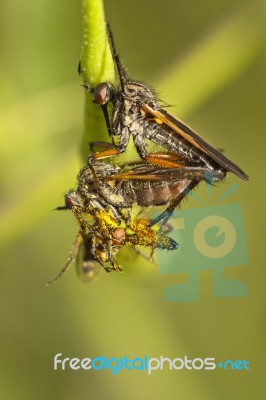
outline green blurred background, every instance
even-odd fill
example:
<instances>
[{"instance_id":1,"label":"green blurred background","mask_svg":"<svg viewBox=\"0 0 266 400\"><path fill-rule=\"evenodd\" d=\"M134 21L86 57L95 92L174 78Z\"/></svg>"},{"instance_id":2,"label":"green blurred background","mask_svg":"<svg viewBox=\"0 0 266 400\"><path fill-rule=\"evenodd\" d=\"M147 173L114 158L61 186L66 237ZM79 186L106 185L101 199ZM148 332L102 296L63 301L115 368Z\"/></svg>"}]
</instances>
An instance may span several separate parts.
<instances>
[{"instance_id":1,"label":"green blurred background","mask_svg":"<svg viewBox=\"0 0 266 400\"><path fill-rule=\"evenodd\" d=\"M241 182L234 176L229 176L223 187L217 187L218 196L235 181L239 190L224 202L242 204L249 261L247 265L224 269L225 276L245 282L249 294L243 298L218 298L213 296L212 271L201 271L199 275L199 300L195 302L165 302L163 294L167 286L188 280L187 274L161 275L156 267L129 252L127 257L133 259L133 268L126 267L123 274L102 274L94 283L84 284L78 280L73 267L56 286L48 288L43 284L56 275L65 262L77 229L71 214L49 211L63 203L64 192L74 185L80 162L79 147L83 126L83 93L77 71L81 42L81 7L79 1L54 2L50 0L21 2L2 0L0 7L1 52L0 61L1 107L0 115L1 133L1 284L1 356L0 399L67 399L79 398L110 399L161 398L168 395L172 398L203 399L264 398L263 391L265 340L265 200L265 185L261 182L265 145L266 4L264 0L172 1L106 1L106 15L112 26L120 54L132 76L151 84L166 102L175 105L173 112L186 121L217 147L226 148L226 154L250 175L250 182ZM140 371L122 371L114 377L110 371L53 371L53 356L60 352L66 357L143 357L214 357L218 360L245 359L250 362L250 371L187 371L156 371L150 376ZM187 201L182 208L194 207L193 201Z\"/></svg>"}]
</instances>

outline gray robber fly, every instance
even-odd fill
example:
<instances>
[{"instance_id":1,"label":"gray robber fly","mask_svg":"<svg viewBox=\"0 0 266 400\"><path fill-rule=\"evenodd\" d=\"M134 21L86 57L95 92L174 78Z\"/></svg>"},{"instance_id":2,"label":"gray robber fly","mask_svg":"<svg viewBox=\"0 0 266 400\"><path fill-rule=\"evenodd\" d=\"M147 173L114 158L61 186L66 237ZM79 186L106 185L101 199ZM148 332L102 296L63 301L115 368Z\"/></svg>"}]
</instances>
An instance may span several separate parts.
<instances>
[{"instance_id":1,"label":"gray robber fly","mask_svg":"<svg viewBox=\"0 0 266 400\"><path fill-rule=\"evenodd\" d=\"M92 143L106 148L93 154L91 158L98 159L111 157L124 152L128 145L131 134L139 156L147 162L162 168L185 168L198 167L217 174L220 181L225 177L227 172L231 172L243 180L248 180L248 176L243 170L230 160L220 151L209 144L185 123L170 114L164 109L165 105L161 104L154 91L149 88L145 84L129 78L126 70L119 58L109 24L107 22L107 31L112 55L118 72L119 82L118 86L103 82L93 88L87 83L83 85L89 92L93 93L93 101L102 108L111 143L107 144L96 142ZM166 149L168 153L157 152L149 153L146 148L147 139ZM186 194L200 182L191 175L191 180L186 189ZM168 210L155 219L153 223L171 215L172 210ZM207 173L201 179L208 181ZM79 73L83 66L79 63ZM178 200L173 208L178 205ZM108 110L111 105L111 112Z\"/></svg>"}]
</instances>

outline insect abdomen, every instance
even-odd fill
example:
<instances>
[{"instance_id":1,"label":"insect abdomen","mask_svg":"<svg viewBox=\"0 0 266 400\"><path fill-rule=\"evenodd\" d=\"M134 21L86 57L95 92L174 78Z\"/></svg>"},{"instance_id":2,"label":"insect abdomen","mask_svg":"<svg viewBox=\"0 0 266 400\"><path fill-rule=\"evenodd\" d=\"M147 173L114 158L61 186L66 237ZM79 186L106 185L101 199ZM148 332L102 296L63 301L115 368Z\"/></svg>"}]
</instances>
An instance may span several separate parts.
<instances>
[{"instance_id":1,"label":"insect abdomen","mask_svg":"<svg viewBox=\"0 0 266 400\"><path fill-rule=\"evenodd\" d=\"M170 183L165 181L160 183L156 182L152 182L154 183L148 182L142 183L138 182L138 185L134 185L134 188L131 189L134 193L134 198L132 195L132 201L140 206L146 207L153 206L159 206L168 204L171 200L177 196L182 190L181 186L183 187L184 182L174 182Z\"/></svg>"}]
</instances>

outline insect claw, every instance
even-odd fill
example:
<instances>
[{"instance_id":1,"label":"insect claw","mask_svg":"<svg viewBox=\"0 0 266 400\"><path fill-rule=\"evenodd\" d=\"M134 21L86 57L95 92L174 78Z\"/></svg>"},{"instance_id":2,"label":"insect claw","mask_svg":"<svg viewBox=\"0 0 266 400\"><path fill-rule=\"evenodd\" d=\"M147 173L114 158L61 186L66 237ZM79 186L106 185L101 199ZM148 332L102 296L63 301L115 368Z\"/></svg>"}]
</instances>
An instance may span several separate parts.
<instances>
[{"instance_id":1,"label":"insect claw","mask_svg":"<svg viewBox=\"0 0 266 400\"><path fill-rule=\"evenodd\" d=\"M90 94L91 93L94 93L94 88L87 83L82 84L79 86L81 86L88 90Z\"/></svg>"}]
</instances>

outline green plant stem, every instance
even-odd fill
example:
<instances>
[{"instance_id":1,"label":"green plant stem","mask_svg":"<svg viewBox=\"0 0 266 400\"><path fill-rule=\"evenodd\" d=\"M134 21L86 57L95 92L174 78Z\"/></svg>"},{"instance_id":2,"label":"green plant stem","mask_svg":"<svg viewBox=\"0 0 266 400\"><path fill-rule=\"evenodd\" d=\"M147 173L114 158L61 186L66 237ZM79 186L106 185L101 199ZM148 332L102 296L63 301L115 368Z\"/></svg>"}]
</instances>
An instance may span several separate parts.
<instances>
[{"instance_id":1,"label":"green plant stem","mask_svg":"<svg viewBox=\"0 0 266 400\"><path fill-rule=\"evenodd\" d=\"M81 56L81 74L83 81L93 87L102 82L108 82L113 84L115 81L115 70L106 32L106 28L103 4L102 0L83 0L82 4L83 22L83 34ZM92 97L86 90L85 95L85 113L84 130L81 150L83 159L86 160L88 156L88 143L92 141L104 141L108 139L106 127L103 115L101 109L92 103Z\"/></svg>"}]
</instances>

